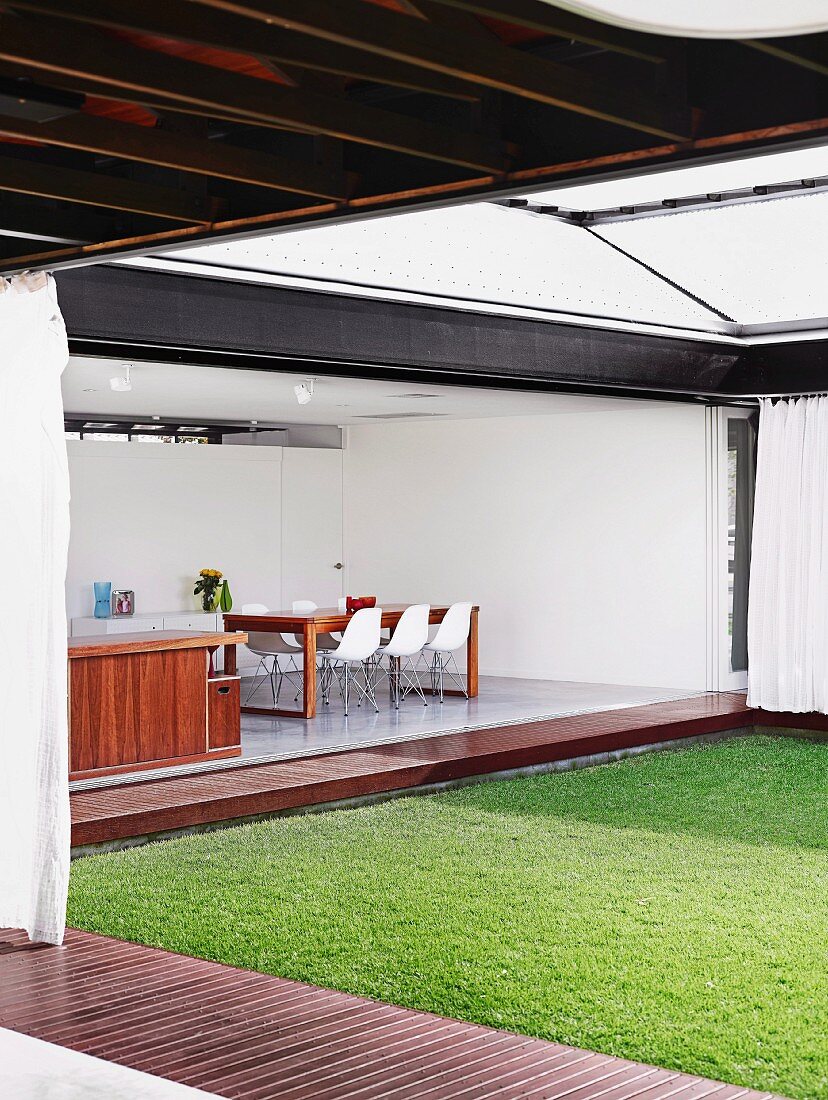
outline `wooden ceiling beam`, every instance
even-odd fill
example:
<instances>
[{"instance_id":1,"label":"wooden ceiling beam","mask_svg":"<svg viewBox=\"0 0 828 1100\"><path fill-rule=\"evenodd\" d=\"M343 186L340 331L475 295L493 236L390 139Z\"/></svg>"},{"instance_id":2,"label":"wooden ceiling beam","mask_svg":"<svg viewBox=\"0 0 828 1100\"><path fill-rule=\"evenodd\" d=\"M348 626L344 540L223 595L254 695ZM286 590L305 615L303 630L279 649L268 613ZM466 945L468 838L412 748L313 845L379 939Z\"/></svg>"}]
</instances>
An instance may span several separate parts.
<instances>
[{"instance_id":1,"label":"wooden ceiling beam","mask_svg":"<svg viewBox=\"0 0 828 1100\"><path fill-rule=\"evenodd\" d=\"M668 163L686 163L687 155L710 156L732 149L767 146L768 142L798 140L809 136L828 135L828 118L822 117L696 139L688 143L671 143L617 153L599 153L589 157L511 172L506 178L481 177L430 185L389 194L375 194L352 200L354 210L399 212L411 204L421 205L461 199L477 202L493 189L507 185L522 191L552 186L557 181L583 178L585 174L625 171L647 165L654 169ZM146 253L187 242L194 244L225 237L260 236L304 225L326 224L326 219L341 217L341 209L333 203L215 223L208 230L192 227L137 233L130 237L110 238L94 245L32 251L4 260L0 272L10 274L29 268L56 269L115 259L120 256Z\"/></svg>"},{"instance_id":2,"label":"wooden ceiling beam","mask_svg":"<svg viewBox=\"0 0 828 1100\"><path fill-rule=\"evenodd\" d=\"M632 31L586 18L538 0L432 0L437 4L482 16L604 49L653 63L668 61L673 57L676 40L661 36Z\"/></svg>"},{"instance_id":3,"label":"wooden ceiling beam","mask_svg":"<svg viewBox=\"0 0 828 1100\"><path fill-rule=\"evenodd\" d=\"M828 76L828 34L816 34L784 38L773 38L757 40L743 40L742 44L796 66L817 73L822 76Z\"/></svg>"},{"instance_id":4,"label":"wooden ceiling beam","mask_svg":"<svg viewBox=\"0 0 828 1100\"><path fill-rule=\"evenodd\" d=\"M316 165L188 136L183 133L117 122L87 114L78 113L46 122L40 122L0 116L0 134L35 140L48 145L85 151L228 180L323 198L345 200L352 189L346 173Z\"/></svg>"},{"instance_id":5,"label":"wooden ceiling beam","mask_svg":"<svg viewBox=\"0 0 828 1100\"><path fill-rule=\"evenodd\" d=\"M263 27L232 13L206 9L196 13L185 0L93 0L14 0L9 5L21 10L59 16L102 27L139 32L263 57L277 63L325 72L367 82L385 84L410 90L466 100L477 99L478 92L469 83L412 65L395 63L373 54L348 47L337 47L308 36L272 27Z\"/></svg>"},{"instance_id":6,"label":"wooden ceiling beam","mask_svg":"<svg viewBox=\"0 0 828 1100\"><path fill-rule=\"evenodd\" d=\"M151 98L154 92L183 104L194 105L223 117L224 110L248 120L282 128L295 128L465 167L501 172L507 155L502 143L484 137L314 92L293 88L132 46L90 29L75 30L69 22L0 16L0 60L45 74L56 73L83 81L87 78L112 88L136 91Z\"/></svg>"},{"instance_id":7,"label":"wooden ceiling beam","mask_svg":"<svg viewBox=\"0 0 828 1100\"><path fill-rule=\"evenodd\" d=\"M50 72L47 77L37 69L30 66L9 63L0 59L0 75L16 79L30 79L57 89L75 92L110 100L141 105L160 117L174 113L218 120L245 127L267 127L272 124L252 120L228 110L182 102L157 92L142 91L113 86L107 82L76 74ZM278 125L277 129L282 130L294 129L298 132L308 132L301 128Z\"/></svg>"},{"instance_id":8,"label":"wooden ceiling beam","mask_svg":"<svg viewBox=\"0 0 828 1100\"><path fill-rule=\"evenodd\" d=\"M210 202L183 190L158 186L95 172L89 172L59 167L52 164L0 156L0 190L162 218L185 223L208 225L213 220L214 211L209 208Z\"/></svg>"},{"instance_id":9,"label":"wooden ceiling beam","mask_svg":"<svg viewBox=\"0 0 828 1100\"><path fill-rule=\"evenodd\" d=\"M229 0L188 0L193 6L217 9L246 16L271 26L312 35L330 43L366 50L395 61L410 63L500 91L665 138L677 140L687 139L691 136L690 109L630 85L605 81L583 71L470 35L450 34L425 21L377 6L367 16L364 0Z\"/></svg>"}]
</instances>

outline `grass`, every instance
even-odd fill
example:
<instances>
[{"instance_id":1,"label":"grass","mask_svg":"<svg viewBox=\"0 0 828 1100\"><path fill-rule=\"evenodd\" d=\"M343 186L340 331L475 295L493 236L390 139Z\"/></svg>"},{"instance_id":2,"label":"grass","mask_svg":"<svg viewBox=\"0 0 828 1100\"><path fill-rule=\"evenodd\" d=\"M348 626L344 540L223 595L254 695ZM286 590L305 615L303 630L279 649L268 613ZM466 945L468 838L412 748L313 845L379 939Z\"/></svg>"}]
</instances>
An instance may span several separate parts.
<instances>
[{"instance_id":1,"label":"grass","mask_svg":"<svg viewBox=\"0 0 828 1100\"><path fill-rule=\"evenodd\" d=\"M76 927L605 1052L808 1100L828 1095L828 746L790 739L755 737L649 756L588 770L486 784L425 798L407 798L367 808L276 820L78 860L72 868L69 918Z\"/></svg>"}]
</instances>

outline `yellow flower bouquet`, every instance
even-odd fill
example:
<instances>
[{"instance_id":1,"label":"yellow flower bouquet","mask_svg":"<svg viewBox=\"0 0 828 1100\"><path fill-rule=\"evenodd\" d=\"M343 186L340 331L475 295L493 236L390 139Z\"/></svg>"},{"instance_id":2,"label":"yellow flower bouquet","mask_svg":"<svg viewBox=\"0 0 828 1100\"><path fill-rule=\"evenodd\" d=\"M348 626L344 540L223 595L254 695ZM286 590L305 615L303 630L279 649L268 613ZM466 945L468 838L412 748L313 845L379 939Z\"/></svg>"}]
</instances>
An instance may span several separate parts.
<instances>
[{"instance_id":1,"label":"yellow flower bouquet","mask_svg":"<svg viewBox=\"0 0 828 1100\"><path fill-rule=\"evenodd\" d=\"M200 570L198 579L194 587L194 595L201 594L202 609L206 612L214 611L218 604L218 595L223 575L220 570L205 568Z\"/></svg>"}]
</instances>

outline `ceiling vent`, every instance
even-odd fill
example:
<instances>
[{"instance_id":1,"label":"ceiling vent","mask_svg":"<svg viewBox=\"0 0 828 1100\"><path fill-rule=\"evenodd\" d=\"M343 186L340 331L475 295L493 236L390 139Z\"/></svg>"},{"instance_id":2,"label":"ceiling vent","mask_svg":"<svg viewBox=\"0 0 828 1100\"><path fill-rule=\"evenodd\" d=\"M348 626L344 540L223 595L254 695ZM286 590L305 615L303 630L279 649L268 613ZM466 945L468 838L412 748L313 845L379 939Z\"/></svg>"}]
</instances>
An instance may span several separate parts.
<instances>
[{"instance_id":1,"label":"ceiling vent","mask_svg":"<svg viewBox=\"0 0 828 1100\"><path fill-rule=\"evenodd\" d=\"M398 399L420 400L433 399L438 399L441 395L432 393L420 392L415 392L413 393L402 393L387 395L389 398Z\"/></svg>"},{"instance_id":2,"label":"ceiling vent","mask_svg":"<svg viewBox=\"0 0 828 1100\"><path fill-rule=\"evenodd\" d=\"M448 414L434 412L403 412L399 413L360 414L359 413L357 418L364 419L391 420L396 419L430 418L443 416Z\"/></svg>"}]
</instances>

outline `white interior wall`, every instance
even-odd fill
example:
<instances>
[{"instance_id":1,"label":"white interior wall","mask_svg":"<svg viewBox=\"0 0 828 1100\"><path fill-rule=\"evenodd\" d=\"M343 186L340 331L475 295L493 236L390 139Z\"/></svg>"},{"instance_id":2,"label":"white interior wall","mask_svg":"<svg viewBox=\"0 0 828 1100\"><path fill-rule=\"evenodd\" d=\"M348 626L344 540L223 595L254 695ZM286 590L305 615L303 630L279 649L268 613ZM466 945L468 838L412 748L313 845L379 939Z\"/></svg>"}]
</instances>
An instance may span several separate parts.
<instances>
[{"instance_id":1,"label":"white interior wall","mask_svg":"<svg viewBox=\"0 0 828 1100\"><path fill-rule=\"evenodd\" d=\"M706 453L704 408L673 403L632 403L596 399L591 409L554 415L459 421L437 419L347 428L345 537L348 591L396 601L447 601L470 599L480 604L480 672L501 675L704 690L707 666L706 523Z\"/></svg>"},{"instance_id":2,"label":"white interior wall","mask_svg":"<svg viewBox=\"0 0 828 1100\"><path fill-rule=\"evenodd\" d=\"M201 607L191 588L202 567L220 568L228 578L236 608L250 600L278 606L281 595L281 448L228 447L68 441L71 497L71 532L67 586L67 610L70 617L92 615L94 603L92 585L95 580L111 580L114 587L135 589L137 612L187 610Z\"/></svg>"},{"instance_id":3,"label":"white interior wall","mask_svg":"<svg viewBox=\"0 0 828 1100\"><path fill-rule=\"evenodd\" d=\"M705 410L698 406L595 400L556 414L463 420L433 419L350 427L344 456L344 548L340 556L335 505L340 453L265 447L206 447L69 441L72 525L66 604L70 616L92 614L94 579L135 589L138 612L197 608L191 585L201 566L220 567L229 577L236 607L253 600L275 607L285 602L285 568L307 599L328 583L336 591L341 575L331 567L342 556L346 591L399 601L472 599L479 604L482 673L703 690L708 653ZM318 579L305 573L311 557L318 558Z\"/></svg>"}]
</instances>

